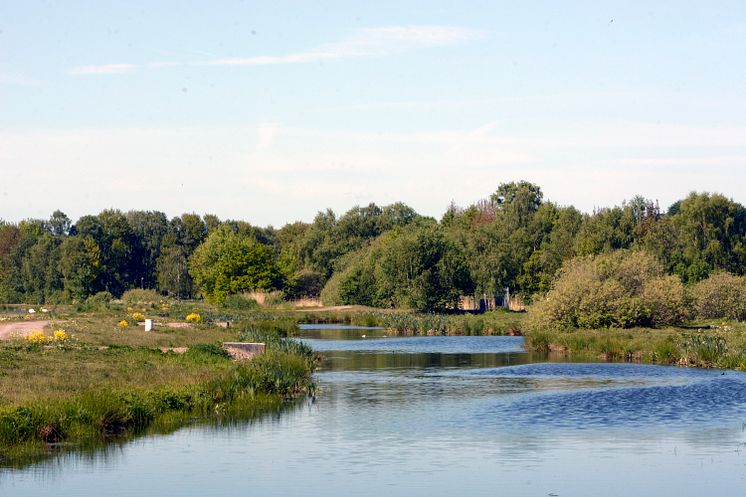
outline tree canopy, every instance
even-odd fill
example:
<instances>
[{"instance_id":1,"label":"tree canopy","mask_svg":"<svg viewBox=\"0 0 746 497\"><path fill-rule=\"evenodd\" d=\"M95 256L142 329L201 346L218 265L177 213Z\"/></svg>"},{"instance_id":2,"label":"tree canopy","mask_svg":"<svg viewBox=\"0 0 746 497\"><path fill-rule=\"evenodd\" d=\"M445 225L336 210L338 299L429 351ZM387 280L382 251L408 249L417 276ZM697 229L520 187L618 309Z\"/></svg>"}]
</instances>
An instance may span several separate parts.
<instances>
[{"instance_id":1,"label":"tree canopy","mask_svg":"<svg viewBox=\"0 0 746 497\"><path fill-rule=\"evenodd\" d=\"M256 289L282 290L287 298L322 297L325 301L434 310L457 307L460 295L489 298L502 295L506 287L530 300L555 289L562 266L575 257L597 257L621 251L645 252L658 261L663 271L689 288L719 272L740 276L746 274L746 207L717 193L692 193L662 211L655 201L638 196L618 206L609 206L587 214L546 200L539 185L523 181L501 183L493 193L466 206L449 205L439 222L421 215L405 204L355 206L340 215L329 209L318 213L311 223L297 222L278 228L258 227L241 220L222 220L215 216L186 213L169 219L163 212L106 210L74 221L58 209L46 220L29 219L16 223L0 222L0 302L80 302L102 290L118 296L128 289L145 287L179 298L206 297L219 303L227 294Z\"/></svg>"}]
</instances>

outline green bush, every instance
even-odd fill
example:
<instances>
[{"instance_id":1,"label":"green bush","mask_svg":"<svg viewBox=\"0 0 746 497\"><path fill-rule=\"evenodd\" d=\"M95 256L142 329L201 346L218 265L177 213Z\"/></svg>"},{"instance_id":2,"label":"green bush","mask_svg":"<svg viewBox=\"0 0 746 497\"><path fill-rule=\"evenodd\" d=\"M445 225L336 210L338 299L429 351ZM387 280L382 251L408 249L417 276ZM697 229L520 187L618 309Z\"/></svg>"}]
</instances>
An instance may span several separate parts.
<instances>
[{"instance_id":1,"label":"green bush","mask_svg":"<svg viewBox=\"0 0 746 497\"><path fill-rule=\"evenodd\" d=\"M658 327L679 324L691 318L691 304L680 278L676 276L665 276L645 282L642 292L642 298L652 325Z\"/></svg>"},{"instance_id":2,"label":"green bush","mask_svg":"<svg viewBox=\"0 0 746 497\"><path fill-rule=\"evenodd\" d=\"M78 305L77 307L79 311L89 311L108 308L110 303L114 300L114 296L110 292L106 291L102 291L90 296L86 299L84 303Z\"/></svg>"},{"instance_id":3,"label":"green bush","mask_svg":"<svg viewBox=\"0 0 746 497\"><path fill-rule=\"evenodd\" d=\"M708 319L729 319L742 320L746 319L746 278L723 272L713 274L708 278L697 283L693 289L693 298L698 317Z\"/></svg>"},{"instance_id":4,"label":"green bush","mask_svg":"<svg viewBox=\"0 0 746 497\"><path fill-rule=\"evenodd\" d=\"M124 292L121 298L121 300L127 304L156 304L165 300L163 296L153 290L147 289L132 289Z\"/></svg>"},{"instance_id":5,"label":"green bush","mask_svg":"<svg viewBox=\"0 0 746 497\"><path fill-rule=\"evenodd\" d=\"M233 309L254 309L258 307L256 300L244 296L242 295L235 294L231 295L228 295L223 303L223 307Z\"/></svg>"},{"instance_id":6,"label":"green bush","mask_svg":"<svg viewBox=\"0 0 746 497\"><path fill-rule=\"evenodd\" d=\"M528 329L618 328L653 325L657 326L679 324L687 318L686 308L687 304L683 288L672 279L662 277L663 271L661 264L652 256L644 252L630 251L618 251L613 253L572 259L564 264L551 290L533 306L527 320Z\"/></svg>"},{"instance_id":7,"label":"green bush","mask_svg":"<svg viewBox=\"0 0 746 497\"><path fill-rule=\"evenodd\" d=\"M102 291L90 296L86 300L86 304L104 306L108 304L113 300L114 300L114 296L110 292L106 291Z\"/></svg>"}]
</instances>

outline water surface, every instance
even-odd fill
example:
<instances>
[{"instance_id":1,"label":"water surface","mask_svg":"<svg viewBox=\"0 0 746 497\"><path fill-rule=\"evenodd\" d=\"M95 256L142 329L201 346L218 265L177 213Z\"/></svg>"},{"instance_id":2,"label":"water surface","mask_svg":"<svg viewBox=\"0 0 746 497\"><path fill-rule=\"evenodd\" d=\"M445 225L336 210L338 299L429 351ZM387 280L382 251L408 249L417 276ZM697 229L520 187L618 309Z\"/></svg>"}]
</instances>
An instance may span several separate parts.
<instances>
[{"instance_id":1,"label":"water surface","mask_svg":"<svg viewBox=\"0 0 746 497\"><path fill-rule=\"evenodd\" d=\"M0 474L0 495L117 496L133 495L382 496L456 495L547 496L741 496L746 495L746 379L742 373L626 364L547 363L522 351L520 337L384 337L385 329L304 329L300 338L322 352L326 358L318 375L319 396L300 402L295 410L254 422L225 427L190 427L167 436L145 438L87 456L69 454L20 471L3 470Z\"/></svg>"}]
</instances>

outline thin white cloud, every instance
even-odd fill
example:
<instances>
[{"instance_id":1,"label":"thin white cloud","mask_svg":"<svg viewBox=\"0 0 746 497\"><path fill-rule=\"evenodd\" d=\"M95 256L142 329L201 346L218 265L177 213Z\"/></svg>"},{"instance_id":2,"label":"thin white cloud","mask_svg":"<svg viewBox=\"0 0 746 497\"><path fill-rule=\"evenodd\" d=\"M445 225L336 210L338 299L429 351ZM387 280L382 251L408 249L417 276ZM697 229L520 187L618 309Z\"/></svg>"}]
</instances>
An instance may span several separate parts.
<instances>
[{"instance_id":1,"label":"thin white cloud","mask_svg":"<svg viewBox=\"0 0 746 497\"><path fill-rule=\"evenodd\" d=\"M130 64L119 63L117 64L91 65L74 67L68 72L73 75L107 75L128 74L135 70L137 66Z\"/></svg>"},{"instance_id":2,"label":"thin white cloud","mask_svg":"<svg viewBox=\"0 0 746 497\"><path fill-rule=\"evenodd\" d=\"M193 62L183 62L164 60L151 62L145 65L152 68L163 68L177 66L231 66L235 67L292 64L304 64L343 59L386 56L413 50L450 45L483 38L484 32L476 29L450 26L435 26L407 25L366 28L355 31L351 36L336 42L324 44L310 49L283 55L260 55L248 57L219 58ZM131 64L107 64L74 67L70 70L70 74L79 75L123 74L129 73L139 67Z\"/></svg>"},{"instance_id":3,"label":"thin white cloud","mask_svg":"<svg viewBox=\"0 0 746 497\"><path fill-rule=\"evenodd\" d=\"M408 26L392 26L361 29L349 38L336 42L322 45L309 50L278 56L265 55L242 58L224 58L203 62L208 65L233 66L250 66L322 62L330 60L388 55L418 49L450 45L481 38L485 35L482 31L468 28L445 26L425 26L412 25Z\"/></svg>"}]
</instances>

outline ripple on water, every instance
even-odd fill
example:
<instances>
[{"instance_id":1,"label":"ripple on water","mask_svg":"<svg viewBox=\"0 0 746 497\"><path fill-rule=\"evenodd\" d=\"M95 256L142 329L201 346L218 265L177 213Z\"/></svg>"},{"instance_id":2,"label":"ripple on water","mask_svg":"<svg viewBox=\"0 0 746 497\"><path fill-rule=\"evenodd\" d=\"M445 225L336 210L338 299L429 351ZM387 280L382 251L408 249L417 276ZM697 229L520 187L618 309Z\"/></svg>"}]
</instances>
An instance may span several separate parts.
<instances>
[{"instance_id":1,"label":"ripple on water","mask_svg":"<svg viewBox=\"0 0 746 497\"><path fill-rule=\"evenodd\" d=\"M482 336L437 336L435 337L407 337L375 338L355 340L335 340L302 338L297 340L308 344L315 350L320 352L339 351L384 352L404 354L417 353L437 353L441 354L498 353L523 352L523 337Z\"/></svg>"},{"instance_id":2,"label":"ripple on water","mask_svg":"<svg viewBox=\"0 0 746 497\"><path fill-rule=\"evenodd\" d=\"M668 367L625 364L582 364L550 363L463 372L474 377L491 378L495 381L513 381L517 378L534 379L531 390L517 395L493 398L472 414L482 423L511 430L517 427L582 429L616 427L648 427L663 426L684 427L694 424L716 425L746 416L746 374L728 371L679 369Z\"/></svg>"}]
</instances>

